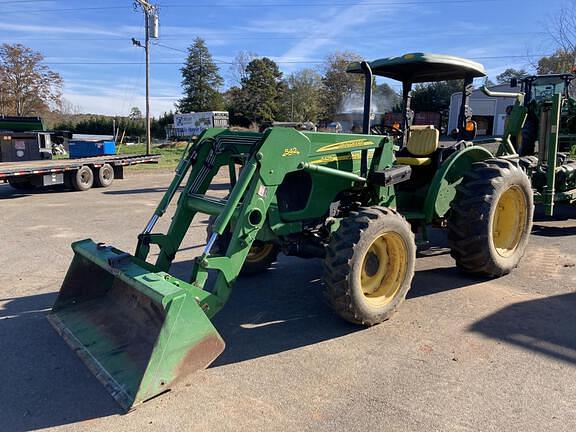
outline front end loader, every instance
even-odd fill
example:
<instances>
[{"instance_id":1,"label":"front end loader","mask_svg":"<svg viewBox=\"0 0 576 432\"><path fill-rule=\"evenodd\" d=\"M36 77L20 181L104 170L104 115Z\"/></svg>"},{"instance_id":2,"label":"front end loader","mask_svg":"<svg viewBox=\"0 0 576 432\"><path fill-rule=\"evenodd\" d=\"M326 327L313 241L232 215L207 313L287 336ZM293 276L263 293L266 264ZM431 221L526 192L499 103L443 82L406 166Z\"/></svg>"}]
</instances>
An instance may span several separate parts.
<instances>
[{"instance_id":1,"label":"front end loader","mask_svg":"<svg viewBox=\"0 0 576 432\"><path fill-rule=\"evenodd\" d=\"M121 406L127 410L168 390L190 373L208 366L224 350L224 342L210 321L224 306L242 269L253 272L265 269L278 252L308 258L325 258L327 295L335 310L346 319L359 324L372 325L387 319L405 297L413 278L416 246L409 224L395 210L394 184L410 179L410 167L394 166L393 145L389 138L382 136L306 133L284 128L272 128L263 133L234 132L222 129L208 129L187 149L171 184L147 226L139 236L136 252L132 255L107 245L85 240L72 244L75 255L49 319L52 324ZM193 218L198 212L211 216L210 234L204 252L194 261L187 281L170 276L169 271ZM214 178L222 170L229 172L230 191L226 200L205 195ZM153 232L157 222L179 191L179 199L167 234ZM159 256L153 264L147 260L153 245L159 247Z\"/></svg>"},{"instance_id":2,"label":"front end loader","mask_svg":"<svg viewBox=\"0 0 576 432\"><path fill-rule=\"evenodd\" d=\"M174 387L188 375L211 364L224 349L224 342L210 321L226 304L238 275L266 270L280 254L324 260L324 290L330 306L344 319L359 325L372 326L388 319L404 300L413 279L416 253L415 233L423 234L427 225L447 226L457 265L466 271L497 277L512 271L524 253L532 221L532 196L527 178L511 160L494 158L488 150L467 143L469 111L464 101L461 113L461 140L444 148L439 145L438 131L431 127L411 128L410 89L415 82L463 78L467 97L474 77L485 75L482 66L464 59L439 55L411 54L402 57L352 64L349 71L365 74L365 90L363 134L302 132L285 128L271 128L261 133L238 132L222 129L208 129L186 149L169 188L139 238L134 255L88 239L73 244L74 258L48 320L126 411ZM404 131L390 131L385 135L370 135L372 73L404 81ZM170 268L196 214L209 215L208 240L203 252L195 259L185 280L170 275ZM225 199L205 195L217 175L227 171L230 188ZM154 232L154 228L178 193L178 201L167 233ZM152 246L160 250L153 264L149 257Z\"/></svg>"}]
</instances>

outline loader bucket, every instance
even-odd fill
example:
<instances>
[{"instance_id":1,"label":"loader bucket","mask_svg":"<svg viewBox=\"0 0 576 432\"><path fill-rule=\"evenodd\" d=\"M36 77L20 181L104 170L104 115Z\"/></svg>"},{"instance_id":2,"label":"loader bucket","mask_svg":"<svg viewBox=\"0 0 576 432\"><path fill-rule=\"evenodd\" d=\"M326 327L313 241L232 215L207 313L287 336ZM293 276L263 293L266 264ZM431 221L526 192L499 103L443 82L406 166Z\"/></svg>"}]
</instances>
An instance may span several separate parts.
<instances>
[{"instance_id":1,"label":"loader bucket","mask_svg":"<svg viewBox=\"0 0 576 432\"><path fill-rule=\"evenodd\" d=\"M72 244L75 255L55 304L48 318L52 325L78 355L120 405L127 411L137 404L167 391L186 376L211 364L224 349L224 342L198 303L197 298L186 283L177 284L164 273L155 273L137 264L133 257L114 248L97 245L89 239Z\"/></svg>"}]
</instances>

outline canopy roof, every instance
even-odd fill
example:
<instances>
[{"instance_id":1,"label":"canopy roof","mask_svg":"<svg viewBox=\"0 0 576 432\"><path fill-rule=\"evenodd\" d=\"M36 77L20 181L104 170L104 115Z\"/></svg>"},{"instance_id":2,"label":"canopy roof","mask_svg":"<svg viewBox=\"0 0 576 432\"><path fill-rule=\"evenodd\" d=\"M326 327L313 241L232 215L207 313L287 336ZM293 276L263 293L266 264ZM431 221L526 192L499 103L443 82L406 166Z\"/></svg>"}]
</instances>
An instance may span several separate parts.
<instances>
[{"instance_id":1,"label":"canopy roof","mask_svg":"<svg viewBox=\"0 0 576 432\"><path fill-rule=\"evenodd\" d=\"M390 78L403 82L418 83L462 79L469 77L477 78L487 76L483 65L466 59L453 56L424 53L410 53L399 57L393 57L376 60L369 63L374 75ZM350 64L347 70L350 73L362 73L359 61Z\"/></svg>"}]
</instances>

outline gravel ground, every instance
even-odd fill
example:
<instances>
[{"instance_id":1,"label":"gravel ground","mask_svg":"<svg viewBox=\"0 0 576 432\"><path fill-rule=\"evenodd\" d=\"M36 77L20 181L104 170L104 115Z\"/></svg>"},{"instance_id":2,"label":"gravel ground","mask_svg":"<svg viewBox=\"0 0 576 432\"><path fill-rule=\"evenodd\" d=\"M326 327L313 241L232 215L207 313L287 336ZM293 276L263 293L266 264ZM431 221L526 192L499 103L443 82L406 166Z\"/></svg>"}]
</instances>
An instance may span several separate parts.
<instances>
[{"instance_id":1,"label":"gravel ground","mask_svg":"<svg viewBox=\"0 0 576 432\"><path fill-rule=\"evenodd\" d=\"M139 407L123 416L113 400L50 327L45 317L53 302L72 257L70 242L89 237L132 252L138 235L172 177L170 173L129 174L106 190L96 189L83 193L54 191L20 195L6 185L0 185L1 236L0 273L0 375L4 379L0 396L0 431L18 431L50 428L75 431L114 430L285 431L576 431L576 208L564 209L554 221L537 216L529 249L519 268L509 276L493 280L471 278L457 271L448 252L443 232L434 233L432 245L420 251L413 288L406 301L391 321L366 330L342 322L322 301L320 261L282 257L274 269L260 276L240 279L228 305L214 321L227 344L226 352L208 369L193 375L180 387ZM184 275L204 242L206 217L199 217L194 223L172 270ZM167 228L168 216L158 228ZM214 193L223 194L221 186Z\"/></svg>"}]
</instances>

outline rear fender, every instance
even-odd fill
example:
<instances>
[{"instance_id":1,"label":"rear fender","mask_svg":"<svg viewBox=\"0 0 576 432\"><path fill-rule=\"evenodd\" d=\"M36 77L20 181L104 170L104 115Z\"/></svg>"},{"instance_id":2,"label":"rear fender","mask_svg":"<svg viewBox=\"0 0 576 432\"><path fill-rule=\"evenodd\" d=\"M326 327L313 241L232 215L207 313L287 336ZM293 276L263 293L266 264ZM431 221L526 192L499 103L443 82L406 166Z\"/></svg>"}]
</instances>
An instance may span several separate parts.
<instances>
[{"instance_id":1,"label":"rear fender","mask_svg":"<svg viewBox=\"0 0 576 432\"><path fill-rule=\"evenodd\" d=\"M430 223L434 220L445 216L449 210L450 206L456 195L456 188L461 183L464 173L470 169L473 163L483 161L494 157L489 151L482 147L472 146L457 152L450 156L440 167L433 178L427 194L424 206L425 222Z\"/></svg>"}]
</instances>

